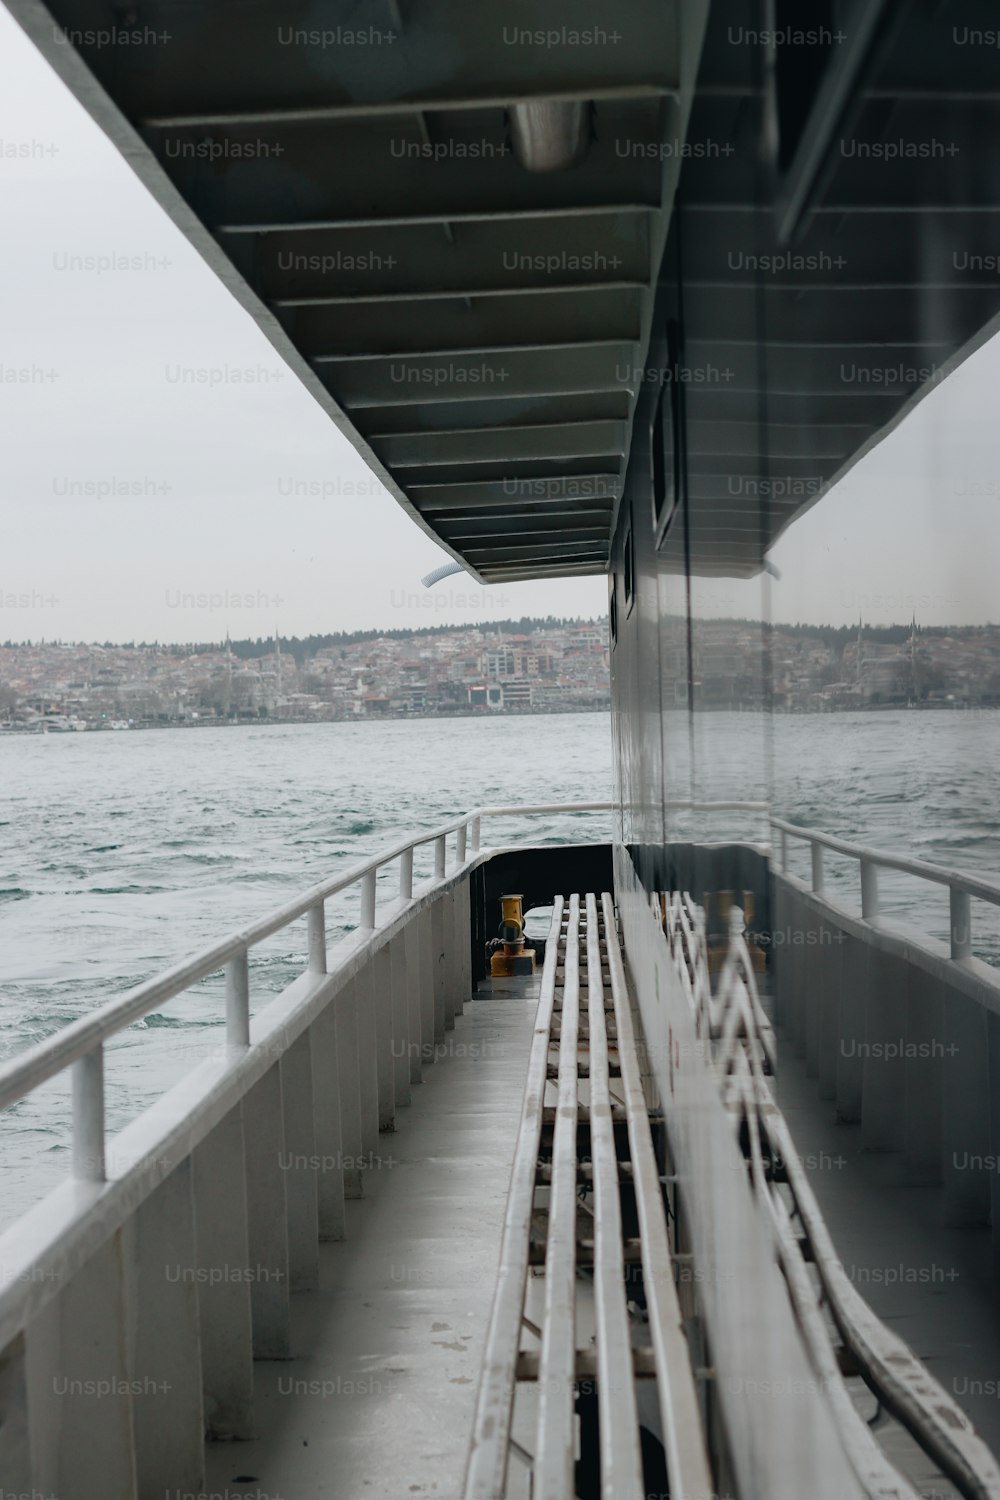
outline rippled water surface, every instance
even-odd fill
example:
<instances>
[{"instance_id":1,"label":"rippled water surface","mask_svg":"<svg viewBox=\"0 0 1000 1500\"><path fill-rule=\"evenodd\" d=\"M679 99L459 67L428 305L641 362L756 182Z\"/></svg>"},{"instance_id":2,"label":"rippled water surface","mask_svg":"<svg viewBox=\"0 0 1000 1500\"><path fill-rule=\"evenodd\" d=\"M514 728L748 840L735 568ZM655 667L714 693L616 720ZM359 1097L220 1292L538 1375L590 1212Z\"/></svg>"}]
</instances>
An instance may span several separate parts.
<instances>
[{"instance_id":1,"label":"rippled water surface","mask_svg":"<svg viewBox=\"0 0 1000 1500\"><path fill-rule=\"evenodd\" d=\"M194 950L265 913L308 886L420 827L430 827L474 805L608 799L612 795L611 736L603 714L543 717L0 737L0 1058L21 1050ZM943 712L808 715L774 721L776 809L793 821L942 863L1000 876L1000 714ZM113 1132L221 1040L222 980L216 976L124 1033L108 1048L108 1125ZM4 1218L45 1189L68 1165L68 1090L58 1079L5 1115L0 1138ZM306 941L301 922L258 949L250 976L254 1001L261 1004L300 970ZM608 838L611 822L604 814L513 819L486 831L491 840ZM887 909L942 937L947 933L947 896L902 878L883 881ZM712 744L743 753L749 716L712 715ZM330 938L355 925L357 895L329 903ZM978 919L978 953L1000 961L1000 933L990 912ZM830 886L851 900L857 886L857 865L830 859ZM809 857L802 851L795 867L807 875ZM431 874L429 849L416 873ZM395 871L389 871L382 889L394 890Z\"/></svg>"}]
</instances>

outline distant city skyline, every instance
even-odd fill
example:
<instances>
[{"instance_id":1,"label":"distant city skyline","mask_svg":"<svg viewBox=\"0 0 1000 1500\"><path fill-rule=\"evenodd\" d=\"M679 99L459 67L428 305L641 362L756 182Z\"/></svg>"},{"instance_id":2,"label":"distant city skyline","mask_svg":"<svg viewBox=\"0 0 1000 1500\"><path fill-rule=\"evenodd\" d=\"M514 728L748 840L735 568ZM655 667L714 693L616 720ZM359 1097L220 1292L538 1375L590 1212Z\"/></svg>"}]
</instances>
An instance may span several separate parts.
<instances>
[{"instance_id":1,"label":"distant city skyline","mask_svg":"<svg viewBox=\"0 0 1000 1500\"><path fill-rule=\"evenodd\" d=\"M245 633L299 635L331 629L415 627L432 620L476 624L511 615L603 616L608 593L605 576L484 586L459 573L426 593L418 581L446 558L386 492L33 48L7 12L0 7L0 181L7 210L0 250L0 396L3 442L0 460L0 639L201 640ZM1000 615L992 561L1000 554L1000 440L993 407L1000 378L1000 347L994 339L929 394L910 419L855 467L832 499L822 496L773 548L776 576L694 581L694 596L703 613L825 624L907 621L914 608L923 624L983 623Z\"/></svg>"},{"instance_id":2,"label":"distant city skyline","mask_svg":"<svg viewBox=\"0 0 1000 1500\"><path fill-rule=\"evenodd\" d=\"M598 622L506 622L535 626L516 633L476 626L327 643L329 637L315 637L286 652L276 640L272 649L238 650L243 641L196 651L184 646L79 644L0 645L0 723L13 732L46 729L88 730L153 725L188 725L252 720L318 722L349 718L485 712L551 712L610 707L608 623Z\"/></svg>"}]
</instances>

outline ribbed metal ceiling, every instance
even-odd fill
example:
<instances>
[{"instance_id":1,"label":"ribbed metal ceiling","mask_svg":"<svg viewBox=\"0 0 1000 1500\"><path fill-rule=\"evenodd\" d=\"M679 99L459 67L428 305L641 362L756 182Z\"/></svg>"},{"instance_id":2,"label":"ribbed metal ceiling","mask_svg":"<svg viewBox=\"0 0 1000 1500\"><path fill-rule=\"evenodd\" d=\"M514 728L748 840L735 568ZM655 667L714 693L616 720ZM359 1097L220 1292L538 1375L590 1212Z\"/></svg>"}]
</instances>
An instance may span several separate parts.
<instances>
[{"instance_id":1,"label":"ribbed metal ceiling","mask_svg":"<svg viewBox=\"0 0 1000 1500\"><path fill-rule=\"evenodd\" d=\"M683 272L673 312L683 329L685 366L728 372L686 388L686 457L692 563L707 572L754 572L771 538L902 414L939 374L986 334L1000 310L1000 276L963 270L957 255L995 253L1000 182L1000 108L995 49L958 44L959 31L995 33L993 6L976 0L855 0L809 5L776 0L775 17L824 26L837 10L843 29L822 60L747 43L761 6L733 0L515 0L500 8L463 0L322 0L138 0L126 10L113 0L13 0L11 10L161 203L415 520L484 581L604 571L627 463L650 463L635 447L634 419L665 298L657 276L672 226L671 268L683 219ZM760 147L775 62L794 130L777 114L778 172ZM889 162L876 148L891 140L945 142L946 154ZM852 365L900 371L868 381L843 377ZM760 273L758 258L793 252L785 271ZM789 66L806 68L805 83L788 93Z\"/></svg>"},{"instance_id":2,"label":"ribbed metal ceiling","mask_svg":"<svg viewBox=\"0 0 1000 1500\"><path fill-rule=\"evenodd\" d=\"M460 0L304 4L272 0L140 0L126 12L108 0L16 0L12 10L153 191L413 516L485 581L604 570L651 312L651 294L679 163L661 144L683 135L684 83L692 80L707 5L658 0L516 0L498 8ZM135 35L126 45L98 38L127 26Z\"/></svg>"}]
</instances>

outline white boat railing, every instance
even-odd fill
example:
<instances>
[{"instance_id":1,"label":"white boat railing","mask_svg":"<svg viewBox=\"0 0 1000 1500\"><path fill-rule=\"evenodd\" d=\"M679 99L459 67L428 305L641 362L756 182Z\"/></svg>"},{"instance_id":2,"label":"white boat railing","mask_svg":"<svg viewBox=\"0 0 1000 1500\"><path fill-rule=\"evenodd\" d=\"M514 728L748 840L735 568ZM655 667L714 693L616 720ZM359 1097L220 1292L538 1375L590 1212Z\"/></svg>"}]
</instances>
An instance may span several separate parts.
<instances>
[{"instance_id":1,"label":"white boat railing","mask_svg":"<svg viewBox=\"0 0 1000 1500\"><path fill-rule=\"evenodd\" d=\"M250 950L303 917L307 918L308 973L326 974L326 901L356 886L360 887L359 931L363 934L378 930L378 872L399 861L398 896L390 909L394 918L414 898L413 861L416 849L434 845L434 883L461 869L480 852L483 819L614 811L612 802L579 802L479 808L398 843L317 884L289 902L77 1020L0 1067L0 1110L5 1110L66 1069L73 1069L74 1176L103 1181L103 1050L110 1038L209 976L225 969L226 1043L242 1049L250 1045ZM879 917L878 870L892 869L949 889L951 915L951 958L960 960L971 956L971 900L975 898L1000 907L1000 882L840 839L819 831L772 817L770 826L780 834L780 871L789 872L789 839L801 840L811 848L811 891L824 894L824 849L857 860L860 873L862 917L870 922ZM712 804L764 811L768 804Z\"/></svg>"},{"instance_id":2,"label":"white boat railing","mask_svg":"<svg viewBox=\"0 0 1000 1500\"><path fill-rule=\"evenodd\" d=\"M780 872L789 874L789 839L798 839L810 847L810 883L812 892L823 897L825 889L824 849L858 861L860 877L861 912L864 920L875 924L880 916L878 870L893 870L948 889L950 906L950 955L953 960L965 960L972 956L971 900L975 898L1000 907L1000 883L967 872L950 869L917 859L846 841L813 829L772 817L771 825L779 834Z\"/></svg>"},{"instance_id":3,"label":"white boat railing","mask_svg":"<svg viewBox=\"0 0 1000 1500\"><path fill-rule=\"evenodd\" d=\"M104 1179L103 1148L104 1131L103 1048L112 1037L208 977L225 969L226 1044L238 1048L250 1046L249 954L253 948L305 916L307 921L308 973L327 973L325 906L327 900L359 884L361 933L377 931L377 875L386 866L399 861L399 891L392 915L414 899L413 858L415 850L430 844L434 847L434 883L463 868L481 849L481 826L484 818L611 811L615 803L538 804L528 807L481 807L394 845L307 889L303 894L77 1020L0 1067L0 1110L6 1109L67 1068L73 1068L74 1176L100 1181Z\"/></svg>"}]
</instances>

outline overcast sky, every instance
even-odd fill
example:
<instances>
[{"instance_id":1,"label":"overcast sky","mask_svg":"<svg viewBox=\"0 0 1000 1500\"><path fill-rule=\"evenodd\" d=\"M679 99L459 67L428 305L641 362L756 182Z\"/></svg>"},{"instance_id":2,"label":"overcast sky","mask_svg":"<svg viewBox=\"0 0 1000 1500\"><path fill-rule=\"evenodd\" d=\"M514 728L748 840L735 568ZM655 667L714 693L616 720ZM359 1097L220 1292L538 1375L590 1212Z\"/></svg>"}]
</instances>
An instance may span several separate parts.
<instances>
[{"instance_id":1,"label":"overcast sky","mask_svg":"<svg viewBox=\"0 0 1000 1500\"><path fill-rule=\"evenodd\" d=\"M604 614L607 588L604 578L482 587L460 574L427 596L418 579L446 558L377 484L351 449L0 6L0 505L0 637L200 640L234 636L473 621L525 614ZM994 574L1000 550L997 397L1000 355L994 342L928 400L917 417L851 476L849 492L818 504L774 552L782 579L770 584L775 618L833 621L909 619L912 604L923 623L1000 619ZM756 613L762 583L706 585L703 606L721 613ZM253 369L255 384L222 380L214 389L178 383L178 368ZM98 257L131 258L134 268L97 270ZM132 492L100 498L109 483Z\"/></svg>"}]
</instances>

